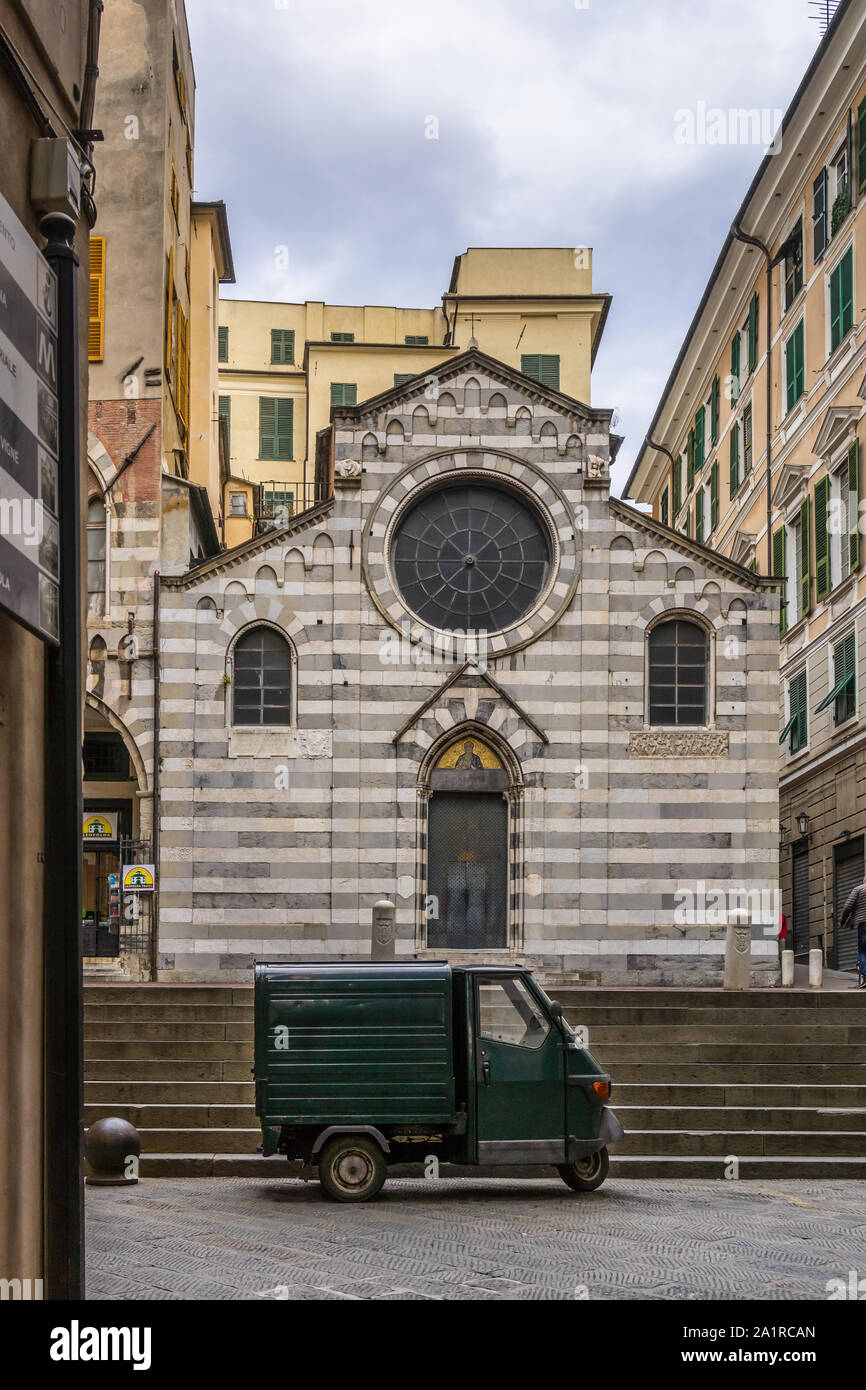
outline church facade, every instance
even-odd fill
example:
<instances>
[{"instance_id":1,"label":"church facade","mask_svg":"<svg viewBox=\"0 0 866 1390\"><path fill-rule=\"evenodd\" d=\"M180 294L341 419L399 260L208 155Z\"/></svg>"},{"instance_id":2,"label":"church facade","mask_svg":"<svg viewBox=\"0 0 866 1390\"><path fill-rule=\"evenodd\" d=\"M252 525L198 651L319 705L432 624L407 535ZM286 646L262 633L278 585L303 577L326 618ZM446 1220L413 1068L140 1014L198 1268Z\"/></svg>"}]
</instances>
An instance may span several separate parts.
<instances>
[{"instance_id":1,"label":"church facade","mask_svg":"<svg viewBox=\"0 0 866 1390\"><path fill-rule=\"evenodd\" d=\"M332 958L369 954L372 906L385 897L397 905L398 954L533 964L544 978L616 984L720 983L727 921L737 906L750 912L754 972L769 981L776 971L778 673L776 584L708 551L610 496L610 465L619 441L610 432L610 412L582 404L473 349L360 405L337 409L319 453L329 499L242 545L160 580L157 973L165 980L248 981L254 958ZM123 715L126 738L152 727L153 693L146 681L132 681Z\"/></svg>"}]
</instances>

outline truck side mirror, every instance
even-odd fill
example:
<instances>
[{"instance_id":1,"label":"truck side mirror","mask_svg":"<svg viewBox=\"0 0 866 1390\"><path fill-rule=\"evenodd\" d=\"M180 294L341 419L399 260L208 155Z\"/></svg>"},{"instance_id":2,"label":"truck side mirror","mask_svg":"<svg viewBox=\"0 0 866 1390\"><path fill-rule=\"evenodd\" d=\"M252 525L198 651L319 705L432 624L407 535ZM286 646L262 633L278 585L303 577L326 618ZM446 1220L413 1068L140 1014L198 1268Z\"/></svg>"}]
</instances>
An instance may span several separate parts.
<instances>
[{"instance_id":1,"label":"truck side mirror","mask_svg":"<svg viewBox=\"0 0 866 1390\"><path fill-rule=\"evenodd\" d=\"M563 1011L562 1004L557 1000L552 1000L549 1005L549 1013L552 1019L558 1023L561 1020Z\"/></svg>"}]
</instances>

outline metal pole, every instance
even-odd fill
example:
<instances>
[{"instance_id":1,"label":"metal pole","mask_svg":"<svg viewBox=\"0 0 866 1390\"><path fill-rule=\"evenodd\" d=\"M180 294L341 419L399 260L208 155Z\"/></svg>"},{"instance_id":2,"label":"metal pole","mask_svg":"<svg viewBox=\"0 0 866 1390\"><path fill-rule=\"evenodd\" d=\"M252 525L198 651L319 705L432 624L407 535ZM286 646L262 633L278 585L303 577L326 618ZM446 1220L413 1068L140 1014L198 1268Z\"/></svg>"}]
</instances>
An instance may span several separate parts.
<instances>
[{"instance_id":1,"label":"metal pole","mask_svg":"<svg viewBox=\"0 0 866 1390\"><path fill-rule=\"evenodd\" d=\"M54 1300L80 1300L84 1292L83 1184L81 1150L83 1115L82 972L82 817L81 526L78 276L79 260L73 248L75 222L63 213L44 217L40 230L48 241L43 252L58 276L58 370L60 441L59 500L60 524L60 647L47 654L46 706L46 852L44 944L44 1270L46 1298Z\"/></svg>"},{"instance_id":2,"label":"metal pole","mask_svg":"<svg viewBox=\"0 0 866 1390\"><path fill-rule=\"evenodd\" d=\"M157 960L160 893L159 886L160 872L160 761L161 703L160 616L161 575L158 569L153 576L153 727L153 813L152 844L155 872L155 884L151 913L150 977L152 982L158 980L158 967Z\"/></svg>"}]
</instances>

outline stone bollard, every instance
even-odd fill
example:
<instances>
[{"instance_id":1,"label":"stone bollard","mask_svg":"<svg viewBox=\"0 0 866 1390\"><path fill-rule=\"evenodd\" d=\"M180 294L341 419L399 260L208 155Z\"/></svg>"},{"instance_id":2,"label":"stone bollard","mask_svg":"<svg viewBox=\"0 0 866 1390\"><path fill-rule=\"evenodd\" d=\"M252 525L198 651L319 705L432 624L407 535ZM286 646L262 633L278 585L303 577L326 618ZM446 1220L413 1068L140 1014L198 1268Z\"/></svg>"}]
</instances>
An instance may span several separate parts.
<instances>
[{"instance_id":1,"label":"stone bollard","mask_svg":"<svg viewBox=\"0 0 866 1390\"><path fill-rule=\"evenodd\" d=\"M371 959L375 961L391 961L395 959L396 951L396 926L395 922L396 910L395 905L387 900L380 900L373 906L372 919Z\"/></svg>"},{"instance_id":2,"label":"stone bollard","mask_svg":"<svg viewBox=\"0 0 866 1390\"><path fill-rule=\"evenodd\" d=\"M141 1141L137 1129L125 1120L115 1117L96 1120L86 1131L84 1136L85 1178L86 1185L132 1185L138 1182L139 1161L141 1150Z\"/></svg>"},{"instance_id":3,"label":"stone bollard","mask_svg":"<svg viewBox=\"0 0 866 1390\"><path fill-rule=\"evenodd\" d=\"M823 980L823 952L821 948L814 948L809 950L809 984L812 989L821 989Z\"/></svg>"},{"instance_id":4,"label":"stone bollard","mask_svg":"<svg viewBox=\"0 0 866 1390\"><path fill-rule=\"evenodd\" d=\"M794 986L794 954L793 950L783 950L781 954L781 981L782 987L789 988Z\"/></svg>"},{"instance_id":5,"label":"stone bollard","mask_svg":"<svg viewBox=\"0 0 866 1390\"><path fill-rule=\"evenodd\" d=\"M727 929L725 951L724 988L731 990L748 990L751 985L751 925L749 915L746 909L738 908L731 911Z\"/></svg>"}]
</instances>

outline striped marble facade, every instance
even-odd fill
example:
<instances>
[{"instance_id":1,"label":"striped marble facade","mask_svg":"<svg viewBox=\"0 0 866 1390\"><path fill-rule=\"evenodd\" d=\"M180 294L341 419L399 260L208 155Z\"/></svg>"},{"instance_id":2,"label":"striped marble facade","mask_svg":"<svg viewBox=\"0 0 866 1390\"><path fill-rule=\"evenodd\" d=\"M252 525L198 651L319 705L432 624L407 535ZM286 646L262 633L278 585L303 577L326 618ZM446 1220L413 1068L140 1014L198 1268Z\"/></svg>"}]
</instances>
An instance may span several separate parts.
<instances>
[{"instance_id":1,"label":"striped marble facade","mask_svg":"<svg viewBox=\"0 0 866 1390\"><path fill-rule=\"evenodd\" d=\"M426 824L432 762L457 733L484 735L508 772L509 840L508 948L484 958L534 963L544 975L609 983L719 983L728 910L741 892L769 906L753 913L753 966L767 980L776 970L778 663L778 595L770 582L706 551L609 496L610 412L582 406L473 350L365 404L334 411L334 499L245 545L162 581L159 972L165 980L248 980L254 957L327 957L369 953L371 906L385 896L397 904L400 954L426 954ZM444 473L498 479L533 494L554 536L554 580L533 614L482 650L430 651L427 632L402 608L387 563L390 528L404 500ZM710 632L711 701L707 728L663 730L648 727L645 694L647 629L665 612L694 617ZM288 636L296 659L296 722L290 730L231 727L232 651L239 634L263 621ZM681 920L685 894L695 898L688 922ZM152 691L137 718L147 724Z\"/></svg>"}]
</instances>

